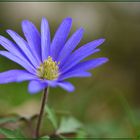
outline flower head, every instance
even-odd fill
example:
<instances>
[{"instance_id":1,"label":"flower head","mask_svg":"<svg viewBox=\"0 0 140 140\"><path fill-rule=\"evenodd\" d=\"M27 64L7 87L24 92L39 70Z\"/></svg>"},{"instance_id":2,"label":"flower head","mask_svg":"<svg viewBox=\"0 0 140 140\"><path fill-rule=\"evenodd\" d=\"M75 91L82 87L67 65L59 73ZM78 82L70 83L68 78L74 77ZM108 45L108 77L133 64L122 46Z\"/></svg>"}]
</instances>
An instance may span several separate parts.
<instances>
[{"instance_id":1,"label":"flower head","mask_svg":"<svg viewBox=\"0 0 140 140\"><path fill-rule=\"evenodd\" d=\"M105 39L100 39L92 41L75 50L76 47L79 43L82 38L84 30L80 27L68 40L67 38L71 29L72 19L68 17L64 19L58 28L51 42L49 24L45 18L42 19L41 26L41 33L37 30L33 23L25 19L22 23L22 28L26 41L22 37L12 30L7 30L7 32L11 37L14 40L12 41L0 35L0 43L7 51L0 51L0 55L6 57L22 66L26 70L11 70L4 72L0 73L0 84L10 83L11 82L15 82L30 81L28 89L30 93L36 93L48 86L53 87L59 86L68 91L71 92L74 90L74 86L70 83L65 81L66 79L74 77L87 77L92 76L89 70L101 65L109 60L104 57L96 58L89 60L83 61L83 59L101 50L96 48L103 43Z\"/></svg>"}]
</instances>

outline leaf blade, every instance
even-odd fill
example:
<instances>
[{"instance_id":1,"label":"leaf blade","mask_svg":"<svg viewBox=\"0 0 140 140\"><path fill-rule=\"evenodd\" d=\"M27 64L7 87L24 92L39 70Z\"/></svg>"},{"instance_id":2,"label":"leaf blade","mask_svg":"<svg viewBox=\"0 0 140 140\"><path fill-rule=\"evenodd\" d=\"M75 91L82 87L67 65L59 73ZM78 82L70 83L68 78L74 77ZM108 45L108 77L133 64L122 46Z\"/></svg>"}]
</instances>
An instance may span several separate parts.
<instances>
[{"instance_id":1,"label":"leaf blade","mask_svg":"<svg viewBox=\"0 0 140 140\"><path fill-rule=\"evenodd\" d=\"M24 136L23 136L19 130L12 130L5 128L0 128L0 134L4 134L3 135L7 137L5 138L10 138L12 140L18 140L20 137L21 140L24 140ZM22 139L22 138L23 138L23 139Z\"/></svg>"},{"instance_id":2,"label":"leaf blade","mask_svg":"<svg viewBox=\"0 0 140 140\"><path fill-rule=\"evenodd\" d=\"M55 130L56 128L57 130L58 125L57 118L55 113L53 109L52 109L47 106L45 106L45 110L47 114L47 118L49 119L52 124Z\"/></svg>"},{"instance_id":3,"label":"leaf blade","mask_svg":"<svg viewBox=\"0 0 140 140\"><path fill-rule=\"evenodd\" d=\"M57 130L57 134L66 133L70 133L79 131L77 130L81 128L82 128L83 125L77 120L75 118L71 117L65 118L67 117L63 117L60 123L60 125L58 129Z\"/></svg>"}]
</instances>

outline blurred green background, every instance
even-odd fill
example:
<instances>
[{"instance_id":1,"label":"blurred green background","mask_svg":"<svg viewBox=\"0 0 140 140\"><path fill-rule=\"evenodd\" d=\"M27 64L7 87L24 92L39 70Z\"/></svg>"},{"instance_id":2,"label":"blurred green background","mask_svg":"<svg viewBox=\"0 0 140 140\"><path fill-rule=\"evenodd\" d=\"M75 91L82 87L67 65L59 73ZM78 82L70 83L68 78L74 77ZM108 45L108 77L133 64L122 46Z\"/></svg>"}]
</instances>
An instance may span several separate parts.
<instances>
[{"instance_id":1,"label":"blurred green background","mask_svg":"<svg viewBox=\"0 0 140 140\"><path fill-rule=\"evenodd\" d=\"M21 28L21 21L25 19L31 20L40 30L40 23L43 16L47 18L49 22L51 30L51 37L64 17L68 17L68 16L73 18L73 24L71 34L79 27L83 27L85 31L84 37L79 46L95 39L102 38L106 38L106 42L101 47L101 52L89 58L104 56L108 57L110 61L106 64L91 71L93 74L92 78L73 79L69 80L74 84L76 88L75 92L71 93L70 94L59 88L51 89L48 104L56 110L63 110L71 112L71 114L85 124L85 128L91 136L96 137L137 137L140 133L140 97L139 93L140 89L140 64L139 66L140 58L140 3L129 3L125 2L117 3L114 2L110 3L100 3L92 2L94 3L60 2L40 2L42 3L36 2L8 2L0 4L0 34L10 38L4 31L9 28L16 31L23 36ZM17 113L26 117L28 117L38 113L40 106L41 93L34 95L30 95L27 90L28 82L22 83L12 83L5 85L0 85L0 116L3 116L4 114ZM9 60L3 57L0 57L0 72L2 72L11 69L21 68L20 66ZM3 49L1 45L0 49Z\"/></svg>"}]
</instances>

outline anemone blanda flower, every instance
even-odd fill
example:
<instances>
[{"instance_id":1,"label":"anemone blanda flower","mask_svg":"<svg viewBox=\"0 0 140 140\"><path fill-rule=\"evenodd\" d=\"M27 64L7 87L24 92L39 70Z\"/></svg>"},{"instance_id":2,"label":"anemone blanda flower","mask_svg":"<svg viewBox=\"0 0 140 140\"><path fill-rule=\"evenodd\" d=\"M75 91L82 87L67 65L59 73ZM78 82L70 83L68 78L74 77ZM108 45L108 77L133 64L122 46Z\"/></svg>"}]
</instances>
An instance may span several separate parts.
<instances>
[{"instance_id":1,"label":"anemone blanda flower","mask_svg":"<svg viewBox=\"0 0 140 140\"><path fill-rule=\"evenodd\" d=\"M0 35L0 44L7 50L3 51L0 51L0 55L6 57L22 66L26 70L11 70L4 72L0 73L0 84L10 83L11 82L15 82L30 81L29 84L28 89L30 93L36 93L48 86L53 87L59 86L68 91L71 92L74 90L74 86L70 83L66 81L68 78L77 77L91 77L89 70L101 65L109 60L104 57L96 58L89 60L83 61L83 59L101 50L96 48L103 43L105 39L101 39L95 40L84 45L76 50L75 49L78 44L82 38L84 30L80 27L68 40L67 38L71 29L72 19L68 17L64 19L58 28L51 42L49 25L46 19L42 17L41 28L41 33L37 30L33 23L25 19L22 23L22 28L26 41L22 37L12 30L8 30L6 31L11 37L14 40L12 41Z\"/></svg>"}]
</instances>

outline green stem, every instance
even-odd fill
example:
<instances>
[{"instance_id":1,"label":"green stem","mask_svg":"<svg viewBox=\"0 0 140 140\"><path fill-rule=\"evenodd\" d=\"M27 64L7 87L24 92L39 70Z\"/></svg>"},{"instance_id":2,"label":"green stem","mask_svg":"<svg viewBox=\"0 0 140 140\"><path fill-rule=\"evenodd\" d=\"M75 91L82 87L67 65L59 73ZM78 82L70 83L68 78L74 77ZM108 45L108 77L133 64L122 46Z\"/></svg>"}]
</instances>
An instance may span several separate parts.
<instances>
[{"instance_id":1,"label":"green stem","mask_svg":"<svg viewBox=\"0 0 140 140\"><path fill-rule=\"evenodd\" d=\"M38 119L37 124L35 135L36 138L39 138L39 132L40 128L43 115L46 102L47 102L48 96L49 90L48 92L49 88L48 87L44 89L44 93L43 94L41 107Z\"/></svg>"}]
</instances>

